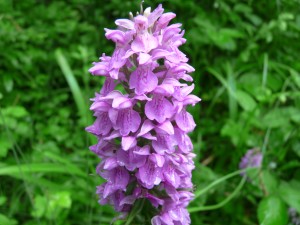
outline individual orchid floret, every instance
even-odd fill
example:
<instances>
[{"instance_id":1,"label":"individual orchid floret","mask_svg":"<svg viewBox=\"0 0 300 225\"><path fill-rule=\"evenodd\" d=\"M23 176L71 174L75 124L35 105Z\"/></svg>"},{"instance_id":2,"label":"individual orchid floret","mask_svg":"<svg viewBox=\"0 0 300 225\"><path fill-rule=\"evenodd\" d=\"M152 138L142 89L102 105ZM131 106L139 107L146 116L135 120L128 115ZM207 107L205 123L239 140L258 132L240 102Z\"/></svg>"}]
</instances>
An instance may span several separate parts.
<instances>
[{"instance_id":1,"label":"individual orchid floret","mask_svg":"<svg viewBox=\"0 0 300 225\"><path fill-rule=\"evenodd\" d=\"M188 57L178 49L186 41L183 37L184 33L181 29L181 24L168 25L175 16L174 12L164 13L164 9L160 5L151 12L150 8L129 19L118 19L115 23L119 27L115 30L105 29L105 37L116 45L111 57L104 54L100 58L100 62L95 62L89 71L92 75L103 76L105 80L100 92L96 94L92 101L91 109L96 117L95 122L85 129L97 137L98 143L90 147L91 151L95 153L101 160L96 170L98 174L104 178L105 182L97 187L97 192L100 204L111 204L117 212L120 212L123 219L142 200L152 206L152 210L148 211L143 210L152 217L151 221L152 225L186 225L191 223L190 217L186 207L193 198L191 177L194 166L193 159L196 155L192 153L193 145L188 133L193 131L196 125L192 115L187 110L187 105L195 106L201 99L191 93L194 88L194 84L186 83L194 81L189 74L195 70L188 63ZM140 224L138 220L133 224Z\"/></svg>"}]
</instances>

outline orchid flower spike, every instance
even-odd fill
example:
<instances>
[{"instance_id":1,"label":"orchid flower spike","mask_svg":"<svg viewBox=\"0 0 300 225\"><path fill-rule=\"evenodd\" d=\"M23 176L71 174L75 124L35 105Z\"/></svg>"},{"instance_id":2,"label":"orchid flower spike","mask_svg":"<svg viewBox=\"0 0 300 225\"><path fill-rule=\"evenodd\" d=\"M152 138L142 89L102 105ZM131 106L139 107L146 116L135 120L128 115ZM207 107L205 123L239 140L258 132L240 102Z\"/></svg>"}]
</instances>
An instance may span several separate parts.
<instances>
[{"instance_id":1,"label":"orchid flower spike","mask_svg":"<svg viewBox=\"0 0 300 225\"><path fill-rule=\"evenodd\" d=\"M97 173L107 181L96 188L100 204L110 204L125 217L141 199L145 199L154 209L145 213L152 213L151 225L186 225L191 223L190 217L186 207L193 198L191 177L194 166L193 159L196 155L192 153L193 145L187 133L193 131L196 125L192 115L185 109L189 105L193 106L201 100L191 93L195 86L191 84L193 80L189 73L193 72L194 68L188 64L188 57L178 49L186 41L183 37L184 32L180 28L181 24L168 24L176 16L173 12L163 14L164 10L160 4L156 9L147 8L138 15L129 19L119 19L115 21L118 28L115 30L105 29L107 39L115 42L115 49L112 56L102 55L99 62L95 62L93 66L89 71L92 75L105 77L105 81L102 88L92 100L91 108L96 118L95 123L85 129L98 138L98 143L89 148L100 157L101 161L97 167Z\"/></svg>"}]
</instances>

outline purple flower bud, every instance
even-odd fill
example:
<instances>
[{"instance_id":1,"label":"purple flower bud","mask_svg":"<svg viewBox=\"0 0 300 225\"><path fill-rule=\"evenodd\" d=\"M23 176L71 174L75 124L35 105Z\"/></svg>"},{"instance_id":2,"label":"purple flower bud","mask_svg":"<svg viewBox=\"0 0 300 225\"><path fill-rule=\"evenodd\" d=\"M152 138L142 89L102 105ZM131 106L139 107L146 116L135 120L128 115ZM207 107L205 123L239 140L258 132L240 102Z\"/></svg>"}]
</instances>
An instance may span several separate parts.
<instances>
[{"instance_id":1,"label":"purple flower bud","mask_svg":"<svg viewBox=\"0 0 300 225\"><path fill-rule=\"evenodd\" d=\"M93 75L103 76L105 81L100 93L96 93L90 109L94 111L95 123L85 129L97 137L98 143L89 148L102 159L97 168L97 173L107 181L96 188L100 204L111 204L123 216L130 211L137 199L144 198L160 211L151 220L152 225L167 225L171 224L182 225L190 224L189 212L185 209L193 197L192 191L191 172L194 168L193 158L196 155L192 153L193 145L187 133L193 131L196 125L191 114L186 111L188 104L193 106L201 100L191 93L194 88L194 84L188 85L181 81L194 81L188 73L193 72L194 68L187 64L189 58L177 48L186 41L183 37L184 32L180 28L181 24L168 25L176 15L172 13L163 13L163 9L160 4L152 13L150 7L142 14L130 19L116 19L117 30L105 29L107 39L115 42L115 49L111 57L102 55L99 62L95 62L89 72ZM259 158L257 158L249 164L256 165Z\"/></svg>"}]
</instances>

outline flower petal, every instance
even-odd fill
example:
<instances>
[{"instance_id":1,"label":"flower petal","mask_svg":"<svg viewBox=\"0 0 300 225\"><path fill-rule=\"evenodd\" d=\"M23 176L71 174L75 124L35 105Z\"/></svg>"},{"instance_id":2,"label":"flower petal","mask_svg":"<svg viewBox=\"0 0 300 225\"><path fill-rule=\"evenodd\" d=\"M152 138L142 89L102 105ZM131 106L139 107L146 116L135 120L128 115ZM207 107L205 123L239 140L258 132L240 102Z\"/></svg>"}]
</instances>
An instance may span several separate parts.
<instances>
[{"instance_id":1,"label":"flower petal","mask_svg":"<svg viewBox=\"0 0 300 225\"><path fill-rule=\"evenodd\" d=\"M129 148L131 148L135 146L137 142L136 137L128 136L124 137L122 137L122 143L121 141L122 147L126 152Z\"/></svg>"},{"instance_id":2,"label":"flower petal","mask_svg":"<svg viewBox=\"0 0 300 225\"><path fill-rule=\"evenodd\" d=\"M167 118L171 118L173 116L174 110L173 105L166 99L162 96L158 97L154 97L152 100L152 101L147 102L145 106L145 113L147 117L151 120L155 120L160 123L164 122Z\"/></svg>"},{"instance_id":3,"label":"flower petal","mask_svg":"<svg viewBox=\"0 0 300 225\"><path fill-rule=\"evenodd\" d=\"M154 90L158 83L158 79L154 73L152 71L150 66L140 66L131 74L129 82L130 88L131 89L135 88L135 92L137 95L141 95L145 93L150 92L153 90Z\"/></svg>"},{"instance_id":4,"label":"flower petal","mask_svg":"<svg viewBox=\"0 0 300 225\"><path fill-rule=\"evenodd\" d=\"M175 116L175 119L176 123L180 129L186 132L190 132L193 131L196 125L194 121L193 116L184 109L182 111Z\"/></svg>"}]
</instances>

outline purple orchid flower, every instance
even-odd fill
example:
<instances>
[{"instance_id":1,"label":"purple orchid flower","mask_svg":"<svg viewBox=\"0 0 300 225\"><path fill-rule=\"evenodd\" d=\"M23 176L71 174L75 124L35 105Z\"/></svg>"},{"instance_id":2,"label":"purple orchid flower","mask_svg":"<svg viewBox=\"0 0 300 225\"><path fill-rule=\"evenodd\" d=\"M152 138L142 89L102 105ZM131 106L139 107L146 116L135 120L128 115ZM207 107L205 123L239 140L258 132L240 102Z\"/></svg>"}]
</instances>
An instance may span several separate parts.
<instances>
[{"instance_id":1,"label":"purple orchid flower","mask_svg":"<svg viewBox=\"0 0 300 225\"><path fill-rule=\"evenodd\" d=\"M93 97L90 109L94 111L95 123L85 129L97 137L98 142L89 149L100 157L101 161L97 167L97 173L107 181L96 188L100 204L111 204L123 217L129 212L138 199L146 199L156 210L151 221L152 225L183 225L190 224L190 218L186 207L193 198L191 176L191 172L194 168L193 159L196 155L192 153L193 146L188 133L193 131L196 125L191 114L186 111L188 104L193 106L201 100L191 93L194 88L194 84L185 83L194 81L189 74L195 70L188 63L188 58L178 48L187 41L183 37L184 33L181 29L181 24L168 25L176 15L172 13L163 13L164 10L160 4L152 13L150 7L132 19L116 19L117 30L105 29L107 39L115 42L115 49L111 57L104 54L100 58L100 62L95 62L89 72L93 75L105 77L105 81L101 90Z\"/></svg>"}]
</instances>

